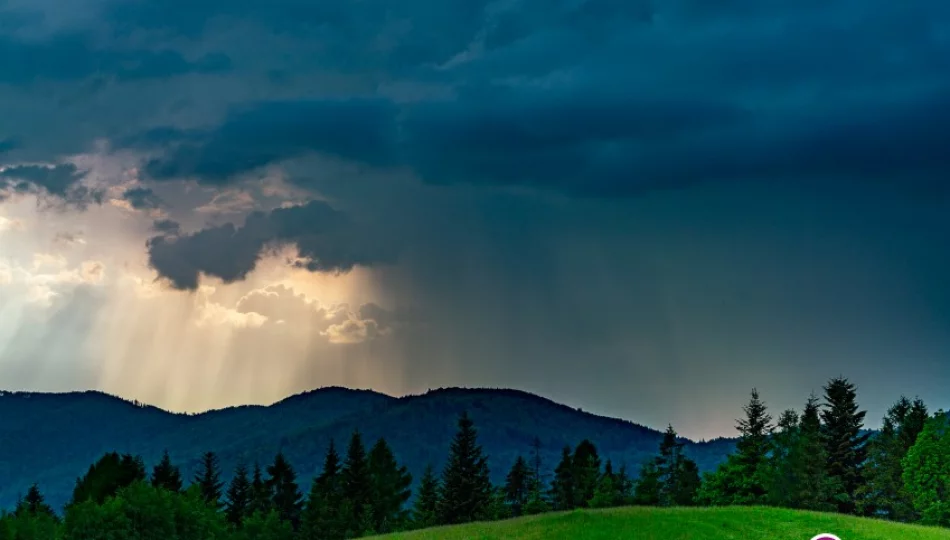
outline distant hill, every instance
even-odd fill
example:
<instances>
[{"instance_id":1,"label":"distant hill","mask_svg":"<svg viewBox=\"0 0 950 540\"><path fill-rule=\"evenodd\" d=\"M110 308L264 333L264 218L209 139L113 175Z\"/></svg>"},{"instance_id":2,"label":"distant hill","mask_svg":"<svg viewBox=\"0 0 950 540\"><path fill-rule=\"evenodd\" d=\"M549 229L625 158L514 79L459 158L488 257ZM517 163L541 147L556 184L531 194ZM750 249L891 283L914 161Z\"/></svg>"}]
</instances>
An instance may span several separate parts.
<instances>
[{"instance_id":1,"label":"distant hill","mask_svg":"<svg viewBox=\"0 0 950 540\"><path fill-rule=\"evenodd\" d=\"M380 540L466 540L471 538L509 540L529 539L562 540L613 540L619 538L642 540L728 540L739 539L806 540L822 533L834 534L845 540L950 540L950 529L924 527L837 514L828 514L773 508L739 507L707 508L665 508L631 507L593 511L587 510L559 513L550 513L519 519L436 528L376 537Z\"/></svg>"},{"instance_id":2,"label":"distant hill","mask_svg":"<svg viewBox=\"0 0 950 540\"><path fill-rule=\"evenodd\" d=\"M493 480L500 483L518 454L529 454L534 436L540 437L544 470L551 472L563 447L589 437L597 446L604 460L611 458L617 468L624 462L633 475L655 451L663 434L632 422L593 415L523 391L484 389L439 389L420 395L397 398L370 391L332 387L299 394L269 406L241 406L192 415L176 414L98 392L50 393L0 392L0 506L8 508L36 481L53 506L59 507L68 500L76 479L106 451L129 452L142 455L150 469L166 448L189 481L203 452L211 450L219 454L226 480L238 462L268 464L279 449L283 451L297 470L304 490L319 469L328 443L333 438L342 453L354 428L361 431L368 446L379 437L386 437L400 461L404 462L417 479L428 462L441 468L460 412L467 410L478 427L481 442L489 456ZM687 451L705 471L715 467L734 447L734 439L697 443L685 440Z\"/></svg>"}]
</instances>

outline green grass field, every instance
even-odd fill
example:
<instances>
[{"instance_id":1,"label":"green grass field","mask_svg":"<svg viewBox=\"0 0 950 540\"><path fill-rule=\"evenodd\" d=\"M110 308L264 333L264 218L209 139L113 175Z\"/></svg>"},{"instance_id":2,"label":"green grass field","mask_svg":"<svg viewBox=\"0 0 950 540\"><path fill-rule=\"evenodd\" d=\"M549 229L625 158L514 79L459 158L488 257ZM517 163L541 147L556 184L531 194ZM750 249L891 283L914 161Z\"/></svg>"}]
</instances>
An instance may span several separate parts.
<instances>
[{"instance_id":1,"label":"green grass field","mask_svg":"<svg viewBox=\"0 0 950 540\"><path fill-rule=\"evenodd\" d=\"M530 539L613 540L617 539L654 540L808 540L820 533L832 533L845 540L950 540L950 530L906 525L846 516L768 508L743 508L733 507L692 509L620 508L598 511L577 511L566 513L555 513L497 522L480 523L451 527L442 527L379 537L392 540L429 540Z\"/></svg>"}]
</instances>

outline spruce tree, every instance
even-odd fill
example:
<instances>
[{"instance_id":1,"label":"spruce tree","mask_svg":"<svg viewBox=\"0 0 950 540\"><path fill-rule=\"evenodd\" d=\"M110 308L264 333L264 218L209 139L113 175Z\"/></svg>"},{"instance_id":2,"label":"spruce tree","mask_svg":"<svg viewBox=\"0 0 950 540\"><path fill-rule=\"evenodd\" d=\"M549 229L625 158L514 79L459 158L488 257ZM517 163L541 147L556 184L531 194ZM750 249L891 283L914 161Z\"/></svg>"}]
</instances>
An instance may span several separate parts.
<instances>
[{"instance_id":1,"label":"spruce tree","mask_svg":"<svg viewBox=\"0 0 950 540\"><path fill-rule=\"evenodd\" d=\"M796 447L799 443L799 420L797 412L793 410L786 410L780 415L773 438L773 446L770 458L770 481L768 487L769 495L768 500L771 505L782 507L792 507L794 503L794 495L798 491L801 472L797 459Z\"/></svg>"},{"instance_id":2,"label":"spruce tree","mask_svg":"<svg viewBox=\"0 0 950 540\"><path fill-rule=\"evenodd\" d=\"M570 446L565 446L562 450L562 457L554 472L554 478L551 485L550 492L550 500L555 510L563 511L572 509L576 507L574 496L576 491L575 484L573 458Z\"/></svg>"},{"instance_id":3,"label":"spruce tree","mask_svg":"<svg viewBox=\"0 0 950 540\"><path fill-rule=\"evenodd\" d=\"M797 487L791 498L791 507L817 511L829 511L835 507L831 502L836 491L836 481L829 476L827 470L827 459L822 434L818 400L815 396L811 396L807 401L799 422L798 440L793 450L793 455L790 459L795 465L798 471Z\"/></svg>"},{"instance_id":4,"label":"spruce tree","mask_svg":"<svg viewBox=\"0 0 950 540\"><path fill-rule=\"evenodd\" d=\"M340 463L339 455L336 450L334 442L331 438L324 460L322 472L312 483L309 495L304 508L300 533L301 538L309 540L341 540L345 537L346 527L345 520L342 515L342 497Z\"/></svg>"},{"instance_id":5,"label":"spruce tree","mask_svg":"<svg viewBox=\"0 0 950 540\"><path fill-rule=\"evenodd\" d=\"M507 476L504 488L505 500L510 507L512 516L518 516L522 515L524 506L526 505L530 494L531 484L531 472L526 461L522 456L518 456Z\"/></svg>"},{"instance_id":6,"label":"spruce tree","mask_svg":"<svg viewBox=\"0 0 950 540\"><path fill-rule=\"evenodd\" d=\"M633 483L627 472L626 464L622 464L617 474L617 499L614 505L617 506L621 506L629 504L633 495Z\"/></svg>"},{"instance_id":7,"label":"spruce tree","mask_svg":"<svg viewBox=\"0 0 950 540\"><path fill-rule=\"evenodd\" d=\"M661 474L658 468L656 459L651 459L644 462L639 473L637 481L634 488L633 501L635 504L645 506L656 506L660 504L660 494L662 489L663 483L661 479Z\"/></svg>"},{"instance_id":8,"label":"spruce tree","mask_svg":"<svg viewBox=\"0 0 950 540\"><path fill-rule=\"evenodd\" d=\"M368 461L368 469L371 481L371 506L373 510L373 529L376 534L383 534L397 530L404 526L408 518L408 513L404 507L411 495L410 487L412 482L412 477L405 466L401 466L397 463L392 451L384 439L380 437L370 451Z\"/></svg>"},{"instance_id":9,"label":"spruce tree","mask_svg":"<svg viewBox=\"0 0 950 540\"><path fill-rule=\"evenodd\" d=\"M251 514L252 498L252 486L248 476L248 472L247 468L244 464L240 464L235 468L234 476L229 486L226 494L225 515L228 522L235 526L239 527L246 518Z\"/></svg>"},{"instance_id":10,"label":"spruce tree","mask_svg":"<svg viewBox=\"0 0 950 540\"><path fill-rule=\"evenodd\" d=\"M858 489L857 511L861 514L881 517L899 521L910 521L917 518L911 498L904 485L902 477L903 469L902 462L921 431L928 415L926 407L919 399L913 402L902 396L886 413L881 431L868 443L868 457L864 470L865 481Z\"/></svg>"},{"instance_id":11,"label":"spruce tree","mask_svg":"<svg viewBox=\"0 0 950 540\"><path fill-rule=\"evenodd\" d=\"M45 498L40 491L35 482L29 489L26 496L17 504L14 514L18 516L28 515L34 517L40 516L55 517L55 513L50 505L45 502Z\"/></svg>"},{"instance_id":12,"label":"spruce tree","mask_svg":"<svg viewBox=\"0 0 950 540\"><path fill-rule=\"evenodd\" d=\"M282 452L278 452L272 465L267 468L268 478L266 482L268 489L272 496L272 506L276 511L281 520L287 521L296 530L299 525L302 506L302 495L297 484L295 471Z\"/></svg>"},{"instance_id":13,"label":"spruce tree","mask_svg":"<svg viewBox=\"0 0 950 540\"><path fill-rule=\"evenodd\" d=\"M262 472L259 464L255 462L251 483L251 493L249 511L251 515L258 514L263 518L267 516L272 509L272 492L267 484L262 477Z\"/></svg>"},{"instance_id":14,"label":"spruce tree","mask_svg":"<svg viewBox=\"0 0 950 540\"><path fill-rule=\"evenodd\" d=\"M458 430L451 444L448 460L442 475L439 511L440 522L444 524L454 524L475 521L486 518L489 512L494 490L490 481L487 460L477 440L477 431L467 413L463 412L458 419Z\"/></svg>"},{"instance_id":15,"label":"spruce tree","mask_svg":"<svg viewBox=\"0 0 950 540\"><path fill-rule=\"evenodd\" d=\"M438 524L439 495L439 481L435 475L433 466L429 463L426 467L420 482L419 489L413 510L413 526L416 528L426 528L434 526Z\"/></svg>"},{"instance_id":16,"label":"spruce tree","mask_svg":"<svg viewBox=\"0 0 950 540\"><path fill-rule=\"evenodd\" d=\"M574 467L573 476L575 485L574 504L584 508L593 496L599 479L601 475L601 462L595 445L590 441L586 439L577 444L571 461Z\"/></svg>"},{"instance_id":17,"label":"spruce tree","mask_svg":"<svg viewBox=\"0 0 950 540\"><path fill-rule=\"evenodd\" d=\"M841 490L835 497L838 512L851 514L855 512L858 489L863 482L862 468L867 454L866 443L869 435L862 433L864 417L867 411L860 411L856 401L856 387L846 379L840 377L831 380L825 388L825 403L821 415L823 423L823 437L828 463L828 473Z\"/></svg>"},{"instance_id":18,"label":"spruce tree","mask_svg":"<svg viewBox=\"0 0 950 540\"><path fill-rule=\"evenodd\" d=\"M354 431L346 451L346 455L342 470L342 495L346 503L344 519L347 531L351 534L362 534L365 520L365 507L371 507L372 499L372 480L370 476L365 448L359 431Z\"/></svg>"},{"instance_id":19,"label":"spruce tree","mask_svg":"<svg viewBox=\"0 0 950 540\"><path fill-rule=\"evenodd\" d=\"M193 483L199 487L202 496L206 503L215 509L220 508L221 504L222 490L224 484L220 479L220 474L217 457L214 452L208 451L202 457L202 462L200 470L193 479Z\"/></svg>"},{"instance_id":20,"label":"spruce tree","mask_svg":"<svg viewBox=\"0 0 950 540\"><path fill-rule=\"evenodd\" d=\"M164 489L176 493L181 492L183 484L182 477L179 468L172 464L168 451L165 450L159 463L153 468L151 480L151 486Z\"/></svg>"}]
</instances>

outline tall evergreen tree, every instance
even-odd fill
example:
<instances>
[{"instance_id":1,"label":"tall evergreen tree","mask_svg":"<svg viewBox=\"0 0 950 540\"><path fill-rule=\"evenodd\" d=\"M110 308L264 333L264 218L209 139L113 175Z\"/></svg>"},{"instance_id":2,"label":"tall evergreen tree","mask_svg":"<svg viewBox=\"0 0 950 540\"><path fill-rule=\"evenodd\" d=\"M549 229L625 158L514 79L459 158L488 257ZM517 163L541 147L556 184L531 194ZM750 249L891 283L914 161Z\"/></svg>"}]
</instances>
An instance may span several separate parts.
<instances>
[{"instance_id":1,"label":"tall evergreen tree","mask_svg":"<svg viewBox=\"0 0 950 540\"><path fill-rule=\"evenodd\" d=\"M737 428L740 433L735 452L713 473L706 475L706 480L697 494L697 500L703 504L716 505L746 505L763 504L767 502L769 475L768 457L771 451L772 424L765 403L761 400L757 390L753 389L750 401L743 409L746 414L744 418L737 421Z\"/></svg>"},{"instance_id":2,"label":"tall evergreen tree","mask_svg":"<svg viewBox=\"0 0 950 540\"><path fill-rule=\"evenodd\" d=\"M899 521L910 521L917 518L910 495L905 488L902 477L903 469L902 462L923 428L928 415L926 407L919 398L913 402L902 396L886 413L881 431L868 443L868 457L864 470L864 482L858 489L857 509L860 514L876 516Z\"/></svg>"},{"instance_id":3,"label":"tall evergreen tree","mask_svg":"<svg viewBox=\"0 0 950 540\"><path fill-rule=\"evenodd\" d=\"M672 426L668 426L659 447L658 455L651 461L645 464L641 472L640 481L637 485L634 498L637 504L669 506L687 506L693 504L700 482L697 464L682 453L683 446Z\"/></svg>"},{"instance_id":4,"label":"tall evergreen tree","mask_svg":"<svg viewBox=\"0 0 950 540\"><path fill-rule=\"evenodd\" d=\"M412 482L412 477L405 466L399 466L391 449L384 439L380 437L370 451L368 461L368 469L371 481L371 506L373 510L373 529L376 534L383 534L397 530L404 526L408 520L408 512L404 507L411 495L410 487Z\"/></svg>"},{"instance_id":5,"label":"tall evergreen tree","mask_svg":"<svg viewBox=\"0 0 950 540\"><path fill-rule=\"evenodd\" d=\"M35 517L42 516L55 517L55 513L50 505L45 502L45 498L40 491L35 482L29 489L25 497L19 503L16 507L14 514L18 516L27 515Z\"/></svg>"},{"instance_id":6,"label":"tall evergreen tree","mask_svg":"<svg viewBox=\"0 0 950 540\"><path fill-rule=\"evenodd\" d=\"M575 486L574 503L578 506L585 507L593 496L601 474L601 462L595 445L590 441L586 439L578 444L574 451L572 462L574 468L573 475Z\"/></svg>"},{"instance_id":7,"label":"tall evergreen tree","mask_svg":"<svg viewBox=\"0 0 950 540\"><path fill-rule=\"evenodd\" d=\"M627 472L626 464L622 464L617 474L617 499L614 505L619 506L630 504L633 493L633 482Z\"/></svg>"},{"instance_id":8,"label":"tall evergreen tree","mask_svg":"<svg viewBox=\"0 0 950 540\"><path fill-rule=\"evenodd\" d=\"M100 504L108 498L113 496L121 489L146 478L145 466L141 457L128 454L123 455L113 452L105 455L92 465L84 476L77 480L70 505L87 501L91 501Z\"/></svg>"},{"instance_id":9,"label":"tall evergreen tree","mask_svg":"<svg viewBox=\"0 0 950 540\"><path fill-rule=\"evenodd\" d=\"M214 508L220 508L221 504L222 490L224 484L220 479L220 473L217 456L214 452L208 451L202 457L202 462L201 467L193 480L194 485L199 486L201 494L206 503Z\"/></svg>"},{"instance_id":10,"label":"tall evergreen tree","mask_svg":"<svg viewBox=\"0 0 950 540\"><path fill-rule=\"evenodd\" d=\"M448 461L443 471L439 506L440 522L446 524L464 523L483 519L488 515L494 491L489 478L487 459L477 441L477 432L472 421L467 413L463 412L458 419L458 430L451 444Z\"/></svg>"},{"instance_id":11,"label":"tall evergreen tree","mask_svg":"<svg viewBox=\"0 0 950 540\"><path fill-rule=\"evenodd\" d=\"M270 488L263 478L261 469L258 463L255 462L251 482L249 512L251 515L258 514L263 518L267 516L272 509L272 500L273 496Z\"/></svg>"},{"instance_id":12,"label":"tall evergreen tree","mask_svg":"<svg viewBox=\"0 0 950 540\"><path fill-rule=\"evenodd\" d=\"M797 486L792 496L790 507L818 511L828 511L834 508L832 501L834 494L838 491L835 480L828 475L827 466L827 457L823 440L818 399L814 396L810 396L805 405L799 424L797 444L793 448L793 454L790 460L798 470Z\"/></svg>"},{"instance_id":13,"label":"tall evergreen tree","mask_svg":"<svg viewBox=\"0 0 950 540\"><path fill-rule=\"evenodd\" d=\"M575 486L573 458L570 446L565 446L562 450L562 457L554 472L554 478L551 485L550 492L550 496L551 502L555 510L569 510L576 507L575 500L576 487Z\"/></svg>"},{"instance_id":14,"label":"tall evergreen tree","mask_svg":"<svg viewBox=\"0 0 950 540\"><path fill-rule=\"evenodd\" d=\"M413 526L416 528L427 528L438 524L439 488L439 482L430 463L426 467L420 482L419 489L413 510Z\"/></svg>"},{"instance_id":15,"label":"tall evergreen tree","mask_svg":"<svg viewBox=\"0 0 950 540\"><path fill-rule=\"evenodd\" d=\"M799 488L801 464L797 460L798 454L795 449L799 443L799 418L797 412L793 410L786 410L780 415L773 438L772 452L770 456L770 481L768 485L768 500L771 505L782 507L793 507L794 498Z\"/></svg>"},{"instance_id":16,"label":"tall evergreen tree","mask_svg":"<svg viewBox=\"0 0 950 540\"><path fill-rule=\"evenodd\" d=\"M367 512L366 507L372 508L372 480L370 476L365 448L360 431L354 431L348 445L342 471L342 495L346 505L344 517L347 531L351 534L360 534L364 532L366 518L364 514Z\"/></svg>"},{"instance_id":17,"label":"tall evergreen tree","mask_svg":"<svg viewBox=\"0 0 950 540\"><path fill-rule=\"evenodd\" d=\"M268 477L266 481L268 489L272 496L272 505L281 519L290 523L292 528L296 529L299 525L302 506L302 495L297 484L295 471L282 452L277 452L273 464L267 468Z\"/></svg>"},{"instance_id":18,"label":"tall evergreen tree","mask_svg":"<svg viewBox=\"0 0 950 540\"><path fill-rule=\"evenodd\" d=\"M834 498L837 504L837 510L842 513L854 513L856 509L855 503L858 493L858 489L863 482L862 470L867 454L866 443L869 435L862 433L865 411L860 411L856 401L856 386L844 378L840 377L831 380L825 388L825 403L821 415L823 423L823 439L827 457L829 477L833 479L841 490Z\"/></svg>"},{"instance_id":19,"label":"tall evergreen tree","mask_svg":"<svg viewBox=\"0 0 950 540\"><path fill-rule=\"evenodd\" d=\"M233 478L226 493L225 514L227 521L238 528L251 513L252 499L252 486L248 476L248 471L246 466L242 463L236 467Z\"/></svg>"},{"instance_id":20,"label":"tall evergreen tree","mask_svg":"<svg viewBox=\"0 0 950 540\"><path fill-rule=\"evenodd\" d=\"M507 475L504 489L505 501L510 506L512 516L518 516L522 515L525 504L526 505L530 495L532 474L526 461L522 456L518 456L515 462Z\"/></svg>"},{"instance_id":21,"label":"tall evergreen tree","mask_svg":"<svg viewBox=\"0 0 950 540\"><path fill-rule=\"evenodd\" d=\"M151 480L151 486L164 489L176 493L181 492L183 483L181 474L179 468L172 464L168 451L165 450L159 463L153 468Z\"/></svg>"},{"instance_id":22,"label":"tall evergreen tree","mask_svg":"<svg viewBox=\"0 0 950 540\"><path fill-rule=\"evenodd\" d=\"M301 538L309 540L341 540L345 537L346 525L341 509L342 505L342 496L340 459L335 447L335 442L331 439L324 460L322 472L312 483L309 496L303 511L301 530Z\"/></svg>"},{"instance_id":23,"label":"tall evergreen tree","mask_svg":"<svg viewBox=\"0 0 950 540\"><path fill-rule=\"evenodd\" d=\"M950 526L950 455L950 418L944 411L940 411L927 421L924 428L903 461L903 472L902 479L914 506L914 510L919 513L921 522L930 525Z\"/></svg>"}]
</instances>

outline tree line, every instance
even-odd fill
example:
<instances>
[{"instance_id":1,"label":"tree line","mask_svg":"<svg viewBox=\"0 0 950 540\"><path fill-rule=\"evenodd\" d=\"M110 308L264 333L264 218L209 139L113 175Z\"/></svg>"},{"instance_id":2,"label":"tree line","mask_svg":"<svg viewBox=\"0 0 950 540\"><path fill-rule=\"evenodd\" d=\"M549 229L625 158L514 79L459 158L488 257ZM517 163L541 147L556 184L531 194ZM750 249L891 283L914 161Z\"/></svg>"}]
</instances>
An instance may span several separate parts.
<instances>
[{"instance_id":1,"label":"tree line","mask_svg":"<svg viewBox=\"0 0 950 540\"><path fill-rule=\"evenodd\" d=\"M635 505L674 506L762 505L853 514L909 522L950 525L950 425L943 411L930 415L924 402L901 397L887 412L881 430L874 434L864 429L865 412L858 407L856 387L845 378L834 378L825 386L823 399L808 397L801 412L786 409L775 421L755 389L737 424L739 435L735 450L717 469L702 476L671 425L664 434L654 457L641 464L634 478L625 466L602 460L595 445L589 440L565 447L549 481L541 457L541 442L536 438L527 456L518 456L501 486L492 485L486 457L471 418L463 412L441 473L427 466L410 505L412 477L383 438L367 449L359 431L354 431L342 456L331 441L320 472L304 495L292 465L280 451L268 467L238 465L228 486L222 480L216 454L207 452L188 487L166 451L149 475L140 456L107 453L79 479L61 517L46 502L35 484L12 510L0 515L0 540L158 539L165 540L336 540L404 530L575 509Z\"/></svg>"}]
</instances>

